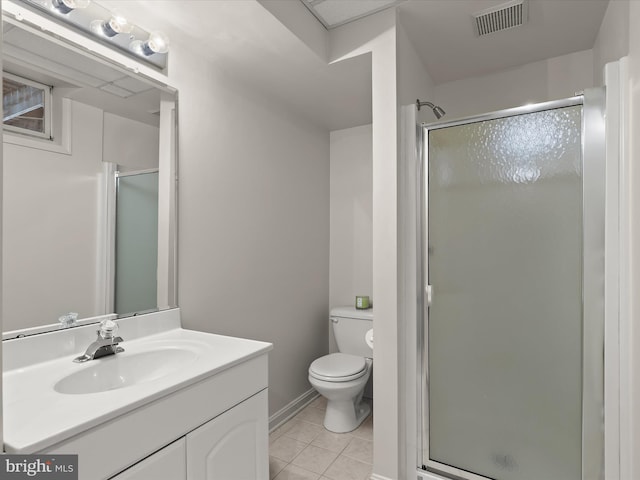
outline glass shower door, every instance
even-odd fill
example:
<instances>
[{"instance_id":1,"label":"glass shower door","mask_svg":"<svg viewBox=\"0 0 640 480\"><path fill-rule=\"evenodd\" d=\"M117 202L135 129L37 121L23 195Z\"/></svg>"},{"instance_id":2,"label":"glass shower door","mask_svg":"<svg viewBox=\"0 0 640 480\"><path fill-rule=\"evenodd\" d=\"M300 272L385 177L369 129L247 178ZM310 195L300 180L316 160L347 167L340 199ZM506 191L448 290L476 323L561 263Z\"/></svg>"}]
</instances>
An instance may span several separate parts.
<instances>
[{"instance_id":1,"label":"glass shower door","mask_svg":"<svg viewBox=\"0 0 640 480\"><path fill-rule=\"evenodd\" d=\"M509 480L583 480L583 267L583 201L582 104L575 105L427 129L427 168L426 195L427 225L426 272L429 294L425 339L425 431L423 461L425 469L458 478Z\"/></svg>"},{"instance_id":2,"label":"glass shower door","mask_svg":"<svg viewBox=\"0 0 640 480\"><path fill-rule=\"evenodd\" d=\"M115 283L115 312L121 315L157 309L158 224L158 171L137 173L121 174L117 177L116 210L116 231L115 250L116 254Z\"/></svg>"}]
</instances>

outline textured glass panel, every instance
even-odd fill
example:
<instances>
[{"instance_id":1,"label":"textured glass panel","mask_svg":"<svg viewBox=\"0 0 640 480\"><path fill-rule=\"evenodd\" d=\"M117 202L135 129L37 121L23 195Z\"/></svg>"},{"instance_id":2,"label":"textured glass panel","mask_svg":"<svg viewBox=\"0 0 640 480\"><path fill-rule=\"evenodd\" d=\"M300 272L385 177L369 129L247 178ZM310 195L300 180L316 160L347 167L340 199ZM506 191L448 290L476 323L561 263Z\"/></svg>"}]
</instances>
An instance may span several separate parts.
<instances>
[{"instance_id":1,"label":"textured glass panel","mask_svg":"<svg viewBox=\"0 0 640 480\"><path fill-rule=\"evenodd\" d=\"M428 323L429 379L429 459L498 480L581 479L582 336L581 106L577 106L433 130L429 132L428 146L429 178L429 282L434 288Z\"/></svg>"},{"instance_id":2,"label":"textured glass panel","mask_svg":"<svg viewBox=\"0 0 640 480\"><path fill-rule=\"evenodd\" d=\"M116 257L115 310L118 315L154 309L157 307L158 205L158 173L148 173L137 175L119 177L117 194L116 237Z\"/></svg>"}]
</instances>

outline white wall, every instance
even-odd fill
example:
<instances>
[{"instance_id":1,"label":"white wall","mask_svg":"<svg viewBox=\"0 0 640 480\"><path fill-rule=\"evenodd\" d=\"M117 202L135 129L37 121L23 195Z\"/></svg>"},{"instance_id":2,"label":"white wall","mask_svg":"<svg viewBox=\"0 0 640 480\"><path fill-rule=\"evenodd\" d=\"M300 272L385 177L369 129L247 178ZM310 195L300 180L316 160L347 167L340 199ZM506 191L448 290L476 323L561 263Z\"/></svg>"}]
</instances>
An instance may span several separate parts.
<instances>
[{"instance_id":1,"label":"white wall","mask_svg":"<svg viewBox=\"0 0 640 480\"><path fill-rule=\"evenodd\" d=\"M389 478L398 478L398 411L397 292L397 111L395 11L387 10L332 30L329 45L330 59L334 61L371 52L372 64L372 90L373 180L372 184L373 200L373 288L372 293L375 303L374 326L377 338L374 354L374 474Z\"/></svg>"},{"instance_id":2,"label":"white wall","mask_svg":"<svg viewBox=\"0 0 640 480\"><path fill-rule=\"evenodd\" d=\"M72 311L78 312L81 318L103 313L104 305L101 301L104 286L97 277L99 272L96 260L100 241L97 237L102 179L102 138L103 110L72 101L72 142L70 155L12 144L4 142L4 162L3 259L3 327L6 331L56 322L59 315Z\"/></svg>"},{"instance_id":3,"label":"white wall","mask_svg":"<svg viewBox=\"0 0 640 480\"><path fill-rule=\"evenodd\" d=\"M332 131L330 135L330 255L329 306L354 305L356 295L372 295L372 140L372 125L365 125L347 129Z\"/></svg>"},{"instance_id":4,"label":"white wall","mask_svg":"<svg viewBox=\"0 0 640 480\"><path fill-rule=\"evenodd\" d=\"M103 157L104 161L117 163L119 171L157 169L159 164L159 128L113 114L104 112L104 134Z\"/></svg>"},{"instance_id":5,"label":"white wall","mask_svg":"<svg viewBox=\"0 0 640 480\"><path fill-rule=\"evenodd\" d=\"M419 200L417 184L419 176L415 147L416 123L436 121L430 108L423 108L418 112L414 104L416 100L438 102L434 97L434 86L430 77L403 25L404 11L398 15L397 36L398 62L397 66L398 86L397 98L400 109L400 118L398 122L398 179L399 183L398 196L398 322L398 381L399 395L401 399L399 407L399 478L412 478L407 473L415 468L415 457L416 447L413 426L417 425L416 411L417 395L404 396L404 392L412 391L415 383L414 368L410 368L416 364L416 329L412 327L418 314L416 300L418 294L416 286L417 270L417 211ZM375 439L385 438L381 435Z\"/></svg>"},{"instance_id":6,"label":"white wall","mask_svg":"<svg viewBox=\"0 0 640 480\"><path fill-rule=\"evenodd\" d=\"M398 105L411 105L415 103L417 99L424 101L430 101L437 104L432 97L434 93L434 85L431 78L403 24L403 17L408 14L402 10L398 10L397 31L397 76L398 80L397 87L397 95ZM430 121L435 119L429 109L422 109L418 114L418 121L422 120L424 114L424 121Z\"/></svg>"},{"instance_id":7,"label":"white wall","mask_svg":"<svg viewBox=\"0 0 640 480\"><path fill-rule=\"evenodd\" d=\"M399 270L405 267L398 260L404 253L403 242L410 242L411 231L407 230L406 221L416 210L408 211L412 196L398 198L398 185L404 190L415 178L409 165L406 170L398 166L398 156L401 150L398 144L398 106L414 103L416 98L431 100L433 89L432 82L403 28L396 25L395 13L391 9L331 31L330 39L330 57L333 61L369 52L372 56L373 110L373 176L372 180L373 208L373 297L375 305L374 329L376 333L376 346L374 350L374 475L378 478L400 479L405 461L400 462L398 446L404 439L404 391L400 373L403 369L398 343L404 333L398 316L406 315L399 300L404 303L406 290Z\"/></svg>"},{"instance_id":8,"label":"white wall","mask_svg":"<svg viewBox=\"0 0 640 480\"><path fill-rule=\"evenodd\" d=\"M619 274L614 277L619 284L620 291L618 295L620 301L609 314L611 318L618 317L619 323L611 324L613 334L605 333L607 345L616 356L605 359L605 386L611 381L612 386L605 390L605 418L609 418L605 425L605 465L607 478L624 480L638 477L640 471L633 472L633 463L639 447L637 443L638 429L631 419L638 413L631 407L638 402L632 395L635 387L634 382L637 372L633 367L635 359L629 358L637 341L629 332L634 330L631 301L628 296L634 296L630 272L637 268L625 254L637 241L630 233L633 219L627 215L627 208L632 207L634 203L633 175L628 175L628 168L633 172L633 159L629 158L630 141L626 140L619 145L607 144L608 153L621 154L620 162L611 164L613 170L620 168L620 177L607 178L608 185L614 185L613 196L620 188L620 215L612 221L620 228L610 236L614 239L607 248L620 254ZM630 53L630 28L638 28L638 19L630 18L630 0L614 0L609 3L596 40L593 47L594 57L594 79L597 84L603 83L605 64L619 59ZM626 116L631 107L630 102L631 92L626 89L630 78L622 77L621 105L607 106L607 125L617 123L615 112L619 107L622 112L623 139L633 128ZM607 93L607 98L617 95L617 88L612 88ZM608 131L607 142L617 133ZM619 71L617 66L608 72ZM615 265L611 272L616 273ZM621 73L626 74L623 66ZM610 74L608 81L613 81ZM615 241L618 234L620 241ZM614 414L607 417L608 412ZM638 71L636 66L636 79Z\"/></svg>"},{"instance_id":9,"label":"white wall","mask_svg":"<svg viewBox=\"0 0 640 480\"><path fill-rule=\"evenodd\" d=\"M243 86L240 80L226 76L216 68L176 46L172 52L173 76L180 90L179 187L179 302L185 327L210 332L273 342L269 365L269 405L272 414L311 388L307 379L308 366L314 359L328 352L327 326L329 289L329 132L311 125L283 108L281 104Z\"/></svg>"},{"instance_id":10,"label":"white wall","mask_svg":"<svg viewBox=\"0 0 640 480\"><path fill-rule=\"evenodd\" d=\"M630 207L629 226L631 253L630 263L631 281L630 298L631 316L631 335L627 342L631 352L631 363L630 378L623 378L622 381L630 380L630 389L631 397L625 406L631 409L623 413L630 415L630 438L623 438L622 461L622 472L628 472L630 479L640 478L640 457L637 453L640 449L640 247L640 139L637 133L640 127L640 2L632 1L629 4L629 106L628 145L629 161L631 173L628 184L631 190Z\"/></svg>"},{"instance_id":11,"label":"white wall","mask_svg":"<svg viewBox=\"0 0 640 480\"><path fill-rule=\"evenodd\" d=\"M629 48L629 0L610 0L606 12L600 27L599 33L593 47L594 79L594 85L603 85L603 71L605 64L619 59L628 54Z\"/></svg>"},{"instance_id":12,"label":"white wall","mask_svg":"<svg viewBox=\"0 0 640 480\"><path fill-rule=\"evenodd\" d=\"M302 2L293 2L289 0L257 0L260 4L277 18L285 25L321 59L324 61L328 61L328 32L324 27L303 4Z\"/></svg>"},{"instance_id":13,"label":"white wall","mask_svg":"<svg viewBox=\"0 0 640 480\"><path fill-rule=\"evenodd\" d=\"M434 89L434 102L442 107L447 113L447 118L464 117L523 105L570 97L576 93L593 86L593 54L591 50L587 50L528 64L488 75L468 78L436 85Z\"/></svg>"}]
</instances>

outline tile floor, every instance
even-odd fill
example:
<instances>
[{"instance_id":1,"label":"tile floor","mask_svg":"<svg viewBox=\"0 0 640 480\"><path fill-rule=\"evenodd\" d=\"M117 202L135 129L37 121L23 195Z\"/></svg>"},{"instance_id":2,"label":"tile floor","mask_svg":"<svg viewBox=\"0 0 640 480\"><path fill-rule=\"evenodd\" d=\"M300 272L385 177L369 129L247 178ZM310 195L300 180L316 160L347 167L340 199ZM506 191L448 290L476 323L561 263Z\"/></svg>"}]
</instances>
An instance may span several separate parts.
<instances>
[{"instance_id":1,"label":"tile floor","mask_svg":"<svg viewBox=\"0 0 640 480\"><path fill-rule=\"evenodd\" d=\"M271 433L269 442L270 454L269 461L270 479L275 480L368 480L372 472L373 454L373 420L371 415L354 431L344 434L337 434L325 430L322 424L327 399L319 397L294 417Z\"/></svg>"}]
</instances>

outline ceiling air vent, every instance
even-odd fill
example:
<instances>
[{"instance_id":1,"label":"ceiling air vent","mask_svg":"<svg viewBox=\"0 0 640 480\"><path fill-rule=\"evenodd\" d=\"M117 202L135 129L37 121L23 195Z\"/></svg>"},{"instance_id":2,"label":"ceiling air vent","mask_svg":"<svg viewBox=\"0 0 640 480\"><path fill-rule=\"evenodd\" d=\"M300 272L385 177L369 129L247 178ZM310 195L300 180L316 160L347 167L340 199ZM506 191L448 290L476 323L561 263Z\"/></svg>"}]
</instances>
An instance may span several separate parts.
<instances>
[{"instance_id":1,"label":"ceiling air vent","mask_svg":"<svg viewBox=\"0 0 640 480\"><path fill-rule=\"evenodd\" d=\"M477 36L482 36L523 25L528 19L528 0L516 0L473 14L474 18Z\"/></svg>"}]
</instances>

